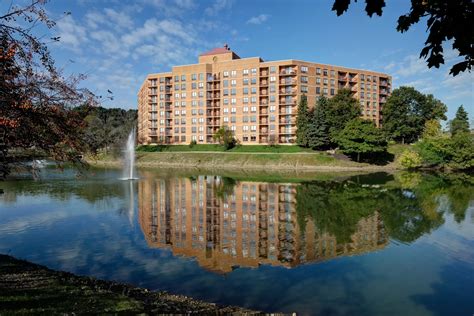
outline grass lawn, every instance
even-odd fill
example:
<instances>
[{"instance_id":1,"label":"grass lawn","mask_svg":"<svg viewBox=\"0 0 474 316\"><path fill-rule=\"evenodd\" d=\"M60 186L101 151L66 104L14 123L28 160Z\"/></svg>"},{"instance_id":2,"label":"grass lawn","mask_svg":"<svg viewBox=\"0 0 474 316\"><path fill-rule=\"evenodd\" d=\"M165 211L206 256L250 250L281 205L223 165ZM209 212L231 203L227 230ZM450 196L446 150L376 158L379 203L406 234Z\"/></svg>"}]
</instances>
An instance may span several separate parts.
<instances>
[{"instance_id":1,"label":"grass lawn","mask_svg":"<svg viewBox=\"0 0 474 316\"><path fill-rule=\"evenodd\" d=\"M239 146L227 151L221 146L216 144L198 144L191 147L188 145L142 145L137 147L137 151L148 152L207 152L211 151L224 152L231 152L254 153L297 153L308 152L317 153L310 149L306 148L302 148L298 146L294 145L282 145L278 146L258 145L245 145Z\"/></svg>"}]
</instances>

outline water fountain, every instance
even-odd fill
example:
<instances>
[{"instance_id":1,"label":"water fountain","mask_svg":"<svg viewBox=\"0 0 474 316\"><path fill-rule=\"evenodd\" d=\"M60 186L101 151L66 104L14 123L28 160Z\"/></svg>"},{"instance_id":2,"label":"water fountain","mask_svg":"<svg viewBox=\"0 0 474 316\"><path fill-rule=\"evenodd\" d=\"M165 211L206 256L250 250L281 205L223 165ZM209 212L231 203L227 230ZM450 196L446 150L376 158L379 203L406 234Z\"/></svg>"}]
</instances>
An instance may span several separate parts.
<instances>
[{"instance_id":1,"label":"water fountain","mask_svg":"<svg viewBox=\"0 0 474 316\"><path fill-rule=\"evenodd\" d=\"M127 140L126 146L124 152L124 177L121 179L127 180L131 180L138 179L135 176L134 172L135 154L135 128L133 128L130 133Z\"/></svg>"}]
</instances>

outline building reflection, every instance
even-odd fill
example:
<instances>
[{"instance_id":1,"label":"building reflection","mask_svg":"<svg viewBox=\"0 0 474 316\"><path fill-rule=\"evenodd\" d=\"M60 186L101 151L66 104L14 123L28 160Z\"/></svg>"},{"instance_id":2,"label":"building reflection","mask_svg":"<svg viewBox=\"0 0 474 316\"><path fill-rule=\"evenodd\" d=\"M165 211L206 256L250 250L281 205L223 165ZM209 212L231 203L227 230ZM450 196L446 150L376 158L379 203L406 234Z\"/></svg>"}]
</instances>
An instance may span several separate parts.
<instances>
[{"instance_id":1,"label":"building reflection","mask_svg":"<svg viewBox=\"0 0 474 316\"><path fill-rule=\"evenodd\" d=\"M296 184L241 182L230 185L225 183L225 178L214 176L201 176L194 178L180 178L162 179L148 178L139 182L138 194L139 214L139 222L149 247L170 248L174 255L195 257L200 265L206 269L219 273L226 273L237 267L257 267L261 264L290 267L306 263L326 260L340 256L368 252L383 248L387 243L387 237L378 212L359 221L355 232L348 243L338 243L335 237L318 229L310 219L303 228L298 224L296 209Z\"/></svg>"}]
</instances>

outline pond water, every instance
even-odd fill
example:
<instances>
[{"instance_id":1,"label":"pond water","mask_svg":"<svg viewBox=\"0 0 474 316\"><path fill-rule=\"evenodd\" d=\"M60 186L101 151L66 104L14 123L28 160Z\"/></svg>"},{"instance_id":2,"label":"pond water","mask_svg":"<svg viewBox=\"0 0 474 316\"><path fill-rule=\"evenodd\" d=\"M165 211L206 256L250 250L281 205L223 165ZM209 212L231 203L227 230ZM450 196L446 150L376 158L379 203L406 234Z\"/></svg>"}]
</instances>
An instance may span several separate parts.
<instances>
[{"instance_id":1,"label":"pond water","mask_svg":"<svg viewBox=\"0 0 474 316\"><path fill-rule=\"evenodd\" d=\"M321 314L336 315L473 315L474 308L474 179L466 175L433 175L409 173L327 177L317 176L298 181L297 177L271 177L247 175L189 174L142 170L137 181L120 181L121 172L112 170L94 170L82 178L76 178L72 169L61 172L49 169L43 172L41 180L35 181L19 177L0 183L4 193L0 195L0 253L5 253L56 269L190 296L212 302L243 306L264 311L293 312L303 315Z\"/></svg>"}]
</instances>

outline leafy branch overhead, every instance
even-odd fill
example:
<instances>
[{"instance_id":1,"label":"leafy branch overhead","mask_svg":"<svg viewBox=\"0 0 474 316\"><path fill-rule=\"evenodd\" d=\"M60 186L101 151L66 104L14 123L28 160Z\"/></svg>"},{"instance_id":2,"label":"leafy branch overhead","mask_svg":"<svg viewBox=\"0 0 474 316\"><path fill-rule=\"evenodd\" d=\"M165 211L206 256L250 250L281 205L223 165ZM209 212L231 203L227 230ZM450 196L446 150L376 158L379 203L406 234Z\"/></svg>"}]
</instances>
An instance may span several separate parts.
<instances>
[{"instance_id":1,"label":"leafy branch overhead","mask_svg":"<svg viewBox=\"0 0 474 316\"><path fill-rule=\"evenodd\" d=\"M411 7L409 12L399 17L397 27L397 31L402 33L408 31L412 25L417 24L421 19L426 18L428 36L420 53L420 58L425 58L429 68L438 67L446 62L443 53L443 42L452 41L452 48L459 52L459 56L465 59L457 63L452 66L450 73L455 76L462 72L471 70L474 63L474 29L472 26L474 19L473 13L474 9L474 2L470 0L411 0ZM375 14L381 17L385 4L385 0L366 0L366 12L371 17ZM335 0L332 9L339 16L348 10L351 0Z\"/></svg>"}]
</instances>

